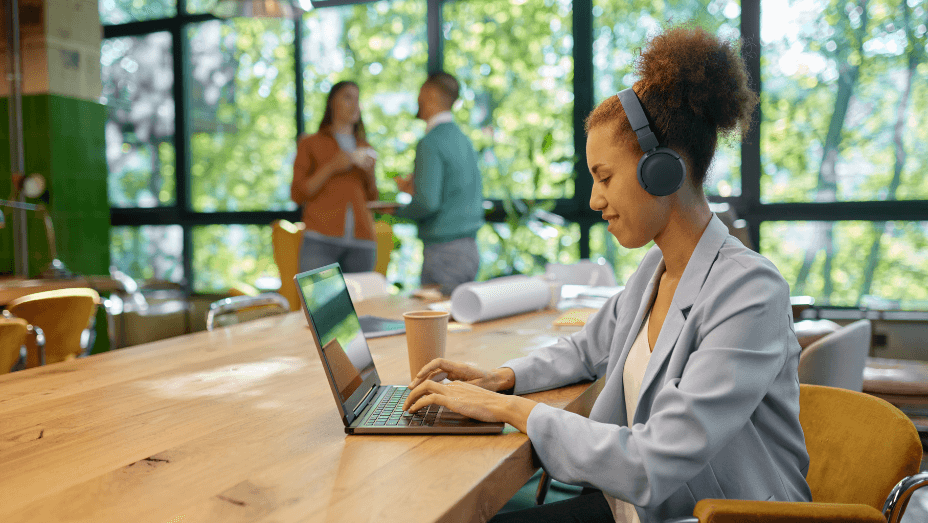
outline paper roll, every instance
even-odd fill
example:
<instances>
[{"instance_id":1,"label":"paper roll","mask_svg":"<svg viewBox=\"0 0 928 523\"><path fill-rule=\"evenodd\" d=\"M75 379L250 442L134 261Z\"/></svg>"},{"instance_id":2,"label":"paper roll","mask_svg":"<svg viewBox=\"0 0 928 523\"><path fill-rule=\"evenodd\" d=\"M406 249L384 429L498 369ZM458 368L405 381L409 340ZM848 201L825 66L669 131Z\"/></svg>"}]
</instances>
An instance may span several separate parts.
<instances>
[{"instance_id":1,"label":"paper roll","mask_svg":"<svg viewBox=\"0 0 928 523\"><path fill-rule=\"evenodd\" d=\"M548 284L543 280L526 276L511 276L498 278L484 282L477 282L461 285L454 290L451 297L451 314L457 322L474 323L546 308L549 301L550 293Z\"/></svg>"}]
</instances>

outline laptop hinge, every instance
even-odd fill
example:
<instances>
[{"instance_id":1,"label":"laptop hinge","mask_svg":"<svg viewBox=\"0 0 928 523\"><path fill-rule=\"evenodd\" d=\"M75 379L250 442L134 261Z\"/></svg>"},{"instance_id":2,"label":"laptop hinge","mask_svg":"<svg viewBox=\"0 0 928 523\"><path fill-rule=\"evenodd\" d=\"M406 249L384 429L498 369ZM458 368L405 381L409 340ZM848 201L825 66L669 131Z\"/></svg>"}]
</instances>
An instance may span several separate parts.
<instances>
[{"instance_id":1,"label":"laptop hinge","mask_svg":"<svg viewBox=\"0 0 928 523\"><path fill-rule=\"evenodd\" d=\"M353 413L355 417L359 416L364 409L372 398L374 392L378 389L378 385L374 384L370 390L362 397Z\"/></svg>"}]
</instances>

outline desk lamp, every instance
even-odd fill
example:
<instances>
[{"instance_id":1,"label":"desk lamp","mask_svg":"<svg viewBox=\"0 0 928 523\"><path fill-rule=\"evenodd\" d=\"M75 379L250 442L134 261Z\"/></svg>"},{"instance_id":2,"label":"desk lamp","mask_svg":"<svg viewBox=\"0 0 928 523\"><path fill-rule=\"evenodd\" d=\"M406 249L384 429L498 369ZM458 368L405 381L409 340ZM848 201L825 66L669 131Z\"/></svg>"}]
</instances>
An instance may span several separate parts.
<instances>
[{"instance_id":1,"label":"desk lamp","mask_svg":"<svg viewBox=\"0 0 928 523\"><path fill-rule=\"evenodd\" d=\"M43 218L49 250L52 260L46 268L39 274L39 278L46 279L53 279L72 278L76 276L73 272L69 271L57 256L54 227L50 216L44 205L38 204L32 204L16 201L0 200L0 207L4 207L37 212L41 214ZM45 185L44 178L37 174L32 174L23 181L23 195L34 198L44 193ZM0 209L0 229L5 226L4 212Z\"/></svg>"}]
</instances>

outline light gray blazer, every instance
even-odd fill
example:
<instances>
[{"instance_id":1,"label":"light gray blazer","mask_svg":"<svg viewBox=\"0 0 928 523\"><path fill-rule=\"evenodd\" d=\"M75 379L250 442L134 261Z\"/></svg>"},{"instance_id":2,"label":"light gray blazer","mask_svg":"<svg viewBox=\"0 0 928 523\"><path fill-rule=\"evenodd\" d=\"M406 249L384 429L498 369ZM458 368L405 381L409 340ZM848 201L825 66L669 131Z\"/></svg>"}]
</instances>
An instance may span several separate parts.
<instances>
[{"instance_id":1,"label":"light gray blazer","mask_svg":"<svg viewBox=\"0 0 928 523\"><path fill-rule=\"evenodd\" d=\"M556 480L593 487L636 506L641 523L691 515L697 501L706 498L791 501L811 501L811 494L805 479L809 461L799 420L798 343L793 331L788 286L771 261L744 247L717 217L712 217L683 274L647 366L632 427L627 424L622 371L631 346L642 325L664 263L660 248L652 247L620 293L608 300L581 331L527 356L504 363L516 373L516 395L605 377L604 387L587 418L542 404L532 409L526 429L543 466Z\"/></svg>"}]
</instances>

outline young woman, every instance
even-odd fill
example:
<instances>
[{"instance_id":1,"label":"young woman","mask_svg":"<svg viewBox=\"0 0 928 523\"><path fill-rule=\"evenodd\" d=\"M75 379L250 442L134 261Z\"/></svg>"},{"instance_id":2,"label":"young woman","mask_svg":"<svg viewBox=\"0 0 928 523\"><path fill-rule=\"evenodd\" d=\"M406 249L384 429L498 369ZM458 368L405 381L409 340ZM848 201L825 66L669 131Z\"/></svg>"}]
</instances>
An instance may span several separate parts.
<instances>
[{"instance_id":1,"label":"young woman","mask_svg":"<svg viewBox=\"0 0 928 523\"><path fill-rule=\"evenodd\" d=\"M608 221L608 229L626 249L655 242L621 293L611 298L580 332L489 372L461 363L435 359L414 380L405 407L411 412L433 403L484 421L504 421L527 433L545 469L559 481L590 487L590 493L566 501L497 516L493 521L657 521L691 515L697 501L706 498L794 501L809 501L812 497L804 477L809 461L799 420L798 345L792 326L788 286L771 262L743 246L711 212L702 188L720 133L747 130L757 98L750 88L738 47L694 27L676 27L652 39L636 61L639 79L631 89L603 101L587 119L587 161L594 183L589 205ZM605 385L588 418L496 391L531 392L604 377Z\"/></svg>"},{"instance_id":2,"label":"young woman","mask_svg":"<svg viewBox=\"0 0 928 523\"><path fill-rule=\"evenodd\" d=\"M368 201L378 200L378 193L374 175L375 155L366 140L359 104L359 88L353 81L342 81L334 85L328 93L325 111L317 133L301 138L294 164L294 175L291 187L291 199L303 207L303 220L306 226L300 253L300 272L336 262L340 263L344 272L359 272L372 271L375 265L376 241L372 215L367 206Z\"/></svg>"}]
</instances>

